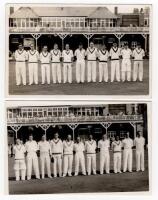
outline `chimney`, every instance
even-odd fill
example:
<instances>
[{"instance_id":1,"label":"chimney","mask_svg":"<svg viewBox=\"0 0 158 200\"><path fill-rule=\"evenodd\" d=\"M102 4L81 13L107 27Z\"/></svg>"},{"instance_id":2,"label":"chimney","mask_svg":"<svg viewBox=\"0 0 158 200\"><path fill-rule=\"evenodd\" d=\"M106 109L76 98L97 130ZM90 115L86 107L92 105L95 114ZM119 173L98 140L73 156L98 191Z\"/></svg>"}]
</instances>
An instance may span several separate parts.
<instances>
[{"instance_id":1,"label":"chimney","mask_svg":"<svg viewBox=\"0 0 158 200\"><path fill-rule=\"evenodd\" d=\"M14 7L10 7L10 15L14 13Z\"/></svg>"},{"instance_id":2,"label":"chimney","mask_svg":"<svg viewBox=\"0 0 158 200\"><path fill-rule=\"evenodd\" d=\"M118 7L114 7L114 14L117 15L118 15Z\"/></svg>"}]
</instances>

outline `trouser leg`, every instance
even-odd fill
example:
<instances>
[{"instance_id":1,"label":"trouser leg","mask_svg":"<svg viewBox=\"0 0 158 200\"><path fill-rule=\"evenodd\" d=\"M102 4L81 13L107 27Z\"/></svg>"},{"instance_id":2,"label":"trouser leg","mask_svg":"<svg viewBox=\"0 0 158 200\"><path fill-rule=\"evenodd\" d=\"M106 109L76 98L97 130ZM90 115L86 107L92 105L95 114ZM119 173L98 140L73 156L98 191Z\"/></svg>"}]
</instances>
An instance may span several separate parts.
<instances>
[{"instance_id":1,"label":"trouser leg","mask_svg":"<svg viewBox=\"0 0 158 200\"><path fill-rule=\"evenodd\" d=\"M64 155L63 162L63 176L67 176L66 175L68 171L68 156L66 155Z\"/></svg>"},{"instance_id":2,"label":"trouser leg","mask_svg":"<svg viewBox=\"0 0 158 200\"><path fill-rule=\"evenodd\" d=\"M53 169L54 178L55 177L57 177L57 157L56 156L52 157L54 158Z\"/></svg>"},{"instance_id":3,"label":"trouser leg","mask_svg":"<svg viewBox=\"0 0 158 200\"><path fill-rule=\"evenodd\" d=\"M80 160L81 166L82 174L86 174L85 163L85 158L83 154L80 155Z\"/></svg>"},{"instance_id":4,"label":"trouser leg","mask_svg":"<svg viewBox=\"0 0 158 200\"><path fill-rule=\"evenodd\" d=\"M140 155L140 163L141 167L140 167L143 172L144 170L144 151L143 149Z\"/></svg>"},{"instance_id":5,"label":"trouser leg","mask_svg":"<svg viewBox=\"0 0 158 200\"><path fill-rule=\"evenodd\" d=\"M114 169L114 173L117 173L117 153L114 153L113 158L113 163Z\"/></svg>"},{"instance_id":6,"label":"trouser leg","mask_svg":"<svg viewBox=\"0 0 158 200\"><path fill-rule=\"evenodd\" d=\"M20 176L19 171L20 171L19 160L15 160L14 163L14 169L15 177L16 181L19 181L20 180Z\"/></svg>"},{"instance_id":7,"label":"trouser leg","mask_svg":"<svg viewBox=\"0 0 158 200\"><path fill-rule=\"evenodd\" d=\"M81 64L81 76L80 79L81 77L81 82L84 83L85 79L85 63L84 60Z\"/></svg>"},{"instance_id":8,"label":"trouser leg","mask_svg":"<svg viewBox=\"0 0 158 200\"><path fill-rule=\"evenodd\" d=\"M131 62L132 61L128 60L126 62L127 68L126 66L127 70L127 81L131 81Z\"/></svg>"},{"instance_id":9,"label":"trouser leg","mask_svg":"<svg viewBox=\"0 0 158 200\"><path fill-rule=\"evenodd\" d=\"M33 66L34 68L33 63L29 63L28 65L29 77L29 85L33 84Z\"/></svg>"},{"instance_id":10,"label":"trouser leg","mask_svg":"<svg viewBox=\"0 0 158 200\"><path fill-rule=\"evenodd\" d=\"M81 74L80 67L80 63L78 62L76 62L76 80L78 84L80 81L80 72Z\"/></svg>"},{"instance_id":11,"label":"trouser leg","mask_svg":"<svg viewBox=\"0 0 158 200\"><path fill-rule=\"evenodd\" d=\"M104 81L107 82L108 82L108 67L107 63L105 63L103 69L104 77Z\"/></svg>"},{"instance_id":12,"label":"trouser leg","mask_svg":"<svg viewBox=\"0 0 158 200\"><path fill-rule=\"evenodd\" d=\"M87 172L89 176L91 173L91 156L89 155L87 155Z\"/></svg>"},{"instance_id":13,"label":"trouser leg","mask_svg":"<svg viewBox=\"0 0 158 200\"><path fill-rule=\"evenodd\" d=\"M105 156L104 155L100 155L100 174L103 174L104 170L105 162Z\"/></svg>"},{"instance_id":14,"label":"trouser leg","mask_svg":"<svg viewBox=\"0 0 158 200\"><path fill-rule=\"evenodd\" d=\"M121 172L121 153L118 153L118 157L117 168L117 172Z\"/></svg>"},{"instance_id":15,"label":"trouser leg","mask_svg":"<svg viewBox=\"0 0 158 200\"><path fill-rule=\"evenodd\" d=\"M41 70L42 84L46 83L45 82L45 65L43 64L41 64Z\"/></svg>"},{"instance_id":16,"label":"trouser leg","mask_svg":"<svg viewBox=\"0 0 158 200\"><path fill-rule=\"evenodd\" d=\"M139 62L138 61L134 61L133 68L133 81L136 81L137 80L138 68L138 64Z\"/></svg>"},{"instance_id":17,"label":"trouser leg","mask_svg":"<svg viewBox=\"0 0 158 200\"><path fill-rule=\"evenodd\" d=\"M21 172L21 180L25 180L26 173L26 169L22 169Z\"/></svg>"},{"instance_id":18,"label":"trouser leg","mask_svg":"<svg viewBox=\"0 0 158 200\"><path fill-rule=\"evenodd\" d=\"M32 169L32 157L31 156L27 156L27 179L31 179Z\"/></svg>"},{"instance_id":19,"label":"trouser leg","mask_svg":"<svg viewBox=\"0 0 158 200\"><path fill-rule=\"evenodd\" d=\"M21 73L22 81L23 85L26 85L26 64L24 63L22 63L21 68Z\"/></svg>"},{"instance_id":20,"label":"trouser leg","mask_svg":"<svg viewBox=\"0 0 158 200\"><path fill-rule=\"evenodd\" d=\"M79 169L79 157L76 152L75 159L75 175L78 175Z\"/></svg>"},{"instance_id":21,"label":"trouser leg","mask_svg":"<svg viewBox=\"0 0 158 200\"><path fill-rule=\"evenodd\" d=\"M36 63L34 63L33 72L34 76L34 80L35 84L38 84L38 64Z\"/></svg>"},{"instance_id":22,"label":"trouser leg","mask_svg":"<svg viewBox=\"0 0 158 200\"><path fill-rule=\"evenodd\" d=\"M92 158L92 168L93 174L96 174L96 155L93 155Z\"/></svg>"},{"instance_id":23,"label":"trouser leg","mask_svg":"<svg viewBox=\"0 0 158 200\"><path fill-rule=\"evenodd\" d=\"M120 81L120 62L118 61L116 61L116 68L115 66L116 74L116 79L119 83Z\"/></svg>"},{"instance_id":24,"label":"trouser leg","mask_svg":"<svg viewBox=\"0 0 158 200\"><path fill-rule=\"evenodd\" d=\"M20 62L16 62L15 68L16 76L16 85L20 85L21 83L20 69Z\"/></svg>"},{"instance_id":25,"label":"trouser leg","mask_svg":"<svg viewBox=\"0 0 158 200\"><path fill-rule=\"evenodd\" d=\"M36 154L33 158L33 166L36 178L40 178L39 172L39 168L37 155Z\"/></svg>"},{"instance_id":26,"label":"trouser leg","mask_svg":"<svg viewBox=\"0 0 158 200\"><path fill-rule=\"evenodd\" d=\"M97 69L96 63L97 65L96 61L93 61L92 64L92 81L95 82L96 82L96 67Z\"/></svg>"},{"instance_id":27,"label":"trouser leg","mask_svg":"<svg viewBox=\"0 0 158 200\"><path fill-rule=\"evenodd\" d=\"M20 179L20 175L19 170L15 170L15 175L16 181L19 181Z\"/></svg>"},{"instance_id":28,"label":"trouser leg","mask_svg":"<svg viewBox=\"0 0 158 200\"><path fill-rule=\"evenodd\" d=\"M50 66L51 65L47 64L46 69L46 74L47 84L50 84Z\"/></svg>"},{"instance_id":29,"label":"trouser leg","mask_svg":"<svg viewBox=\"0 0 158 200\"><path fill-rule=\"evenodd\" d=\"M88 82L91 82L92 73L91 69L92 70L91 62L89 60L87 63L87 78Z\"/></svg>"},{"instance_id":30,"label":"trouser leg","mask_svg":"<svg viewBox=\"0 0 158 200\"><path fill-rule=\"evenodd\" d=\"M60 154L57 158L57 161L59 173L59 177L63 176L62 175L62 159Z\"/></svg>"},{"instance_id":31,"label":"trouser leg","mask_svg":"<svg viewBox=\"0 0 158 200\"><path fill-rule=\"evenodd\" d=\"M103 64L101 63L99 63L99 82L102 82L103 70Z\"/></svg>"},{"instance_id":32,"label":"trouser leg","mask_svg":"<svg viewBox=\"0 0 158 200\"><path fill-rule=\"evenodd\" d=\"M109 153L107 153L106 158L105 165L106 173L110 173L109 172L110 158Z\"/></svg>"},{"instance_id":33,"label":"trouser leg","mask_svg":"<svg viewBox=\"0 0 158 200\"><path fill-rule=\"evenodd\" d=\"M72 83L72 67L70 63L68 66L68 82L71 83Z\"/></svg>"},{"instance_id":34,"label":"trouser leg","mask_svg":"<svg viewBox=\"0 0 158 200\"><path fill-rule=\"evenodd\" d=\"M124 150L123 153L123 172L126 172L127 170L127 162L128 154L127 150Z\"/></svg>"},{"instance_id":35,"label":"trouser leg","mask_svg":"<svg viewBox=\"0 0 158 200\"><path fill-rule=\"evenodd\" d=\"M128 157L128 171L131 172L132 172L132 150L129 150Z\"/></svg>"},{"instance_id":36,"label":"trouser leg","mask_svg":"<svg viewBox=\"0 0 158 200\"><path fill-rule=\"evenodd\" d=\"M59 63L57 63L57 77L58 83L61 83L61 64Z\"/></svg>"},{"instance_id":37,"label":"trouser leg","mask_svg":"<svg viewBox=\"0 0 158 200\"><path fill-rule=\"evenodd\" d=\"M63 66L63 77L64 81L62 82L66 83L67 81L67 70L68 72L67 68L67 64L65 63Z\"/></svg>"},{"instance_id":38,"label":"trouser leg","mask_svg":"<svg viewBox=\"0 0 158 200\"><path fill-rule=\"evenodd\" d=\"M44 173L45 163L45 159L44 155L41 155L40 158L41 171L42 177L43 179L45 176L45 171Z\"/></svg>"},{"instance_id":39,"label":"trouser leg","mask_svg":"<svg viewBox=\"0 0 158 200\"><path fill-rule=\"evenodd\" d=\"M115 81L114 80L115 74L115 61L111 61L111 82Z\"/></svg>"},{"instance_id":40,"label":"trouser leg","mask_svg":"<svg viewBox=\"0 0 158 200\"><path fill-rule=\"evenodd\" d=\"M56 83L56 79L57 71L57 64L56 63L52 63L52 73L53 83Z\"/></svg>"},{"instance_id":41,"label":"trouser leg","mask_svg":"<svg viewBox=\"0 0 158 200\"><path fill-rule=\"evenodd\" d=\"M69 155L68 158L68 175L71 176L72 172L72 165L73 159L73 155Z\"/></svg>"},{"instance_id":42,"label":"trouser leg","mask_svg":"<svg viewBox=\"0 0 158 200\"><path fill-rule=\"evenodd\" d=\"M50 158L49 154L47 154L45 159L46 163L46 165L48 177L51 177L51 173L50 164Z\"/></svg>"},{"instance_id":43,"label":"trouser leg","mask_svg":"<svg viewBox=\"0 0 158 200\"><path fill-rule=\"evenodd\" d=\"M143 81L143 61L139 61L139 81Z\"/></svg>"}]
</instances>

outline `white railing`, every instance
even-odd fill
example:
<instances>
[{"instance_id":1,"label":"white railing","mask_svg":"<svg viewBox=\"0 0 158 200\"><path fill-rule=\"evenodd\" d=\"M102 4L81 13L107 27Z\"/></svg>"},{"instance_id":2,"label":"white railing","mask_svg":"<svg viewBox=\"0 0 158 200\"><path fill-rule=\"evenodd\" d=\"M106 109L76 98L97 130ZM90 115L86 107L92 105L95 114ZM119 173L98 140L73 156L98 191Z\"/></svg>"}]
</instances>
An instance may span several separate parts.
<instances>
[{"instance_id":1,"label":"white railing","mask_svg":"<svg viewBox=\"0 0 158 200\"><path fill-rule=\"evenodd\" d=\"M20 117L14 118L8 118L7 122L10 123L20 123L24 124L33 123L33 124L40 123L61 123L78 122L94 122L105 121L109 122L116 121L141 121L143 120L143 116L141 115L111 115L109 116L66 116L56 117L52 116L40 117L28 117L30 118L24 117L25 118Z\"/></svg>"},{"instance_id":2,"label":"white railing","mask_svg":"<svg viewBox=\"0 0 158 200\"><path fill-rule=\"evenodd\" d=\"M79 33L77 32L85 33L89 33L87 32L94 33L103 33L120 32L125 32L123 33L130 32L149 32L149 27L69 27L65 28L61 27L9 27L9 32L16 33L22 33L20 32L27 33L59 33L57 32L64 33Z\"/></svg>"}]
</instances>

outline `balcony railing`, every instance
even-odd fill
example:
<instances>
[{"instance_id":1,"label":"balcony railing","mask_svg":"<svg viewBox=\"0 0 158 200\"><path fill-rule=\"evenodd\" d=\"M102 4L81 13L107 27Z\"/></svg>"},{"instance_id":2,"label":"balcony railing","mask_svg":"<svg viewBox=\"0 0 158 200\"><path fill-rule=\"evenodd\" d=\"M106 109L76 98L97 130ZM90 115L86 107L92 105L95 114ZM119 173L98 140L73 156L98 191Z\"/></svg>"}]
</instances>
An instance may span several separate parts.
<instances>
[{"instance_id":1,"label":"balcony railing","mask_svg":"<svg viewBox=\"0 0 158 200\"><path fill-rule=\"evenodd\" d=\"M9 32L12 33L55 33L70 33L68 34L75 33L111 33L131 33L149 33L149 27L64 27L66 28L62 27L9 27Z\"/></svg>"},{"instance_id":2,"label":"balcony railing","mask_svg":"<svg viewBox=\"0 0 158 200\"><path fill-rule=\"evenodd\" d=\"M77 122L81 123L90 122L117 122L115 121L130 122L135 121L142 122L143 120L143 116L141 115L112 115L108 116L71 116L67 117L67 116L56 117L52 116L44 117L29 117L21 118L23 117L12 118L8 118L7 122L9 123L7 124L28 124L45 123L70 123Z\"/></svg>"}]
</instances>

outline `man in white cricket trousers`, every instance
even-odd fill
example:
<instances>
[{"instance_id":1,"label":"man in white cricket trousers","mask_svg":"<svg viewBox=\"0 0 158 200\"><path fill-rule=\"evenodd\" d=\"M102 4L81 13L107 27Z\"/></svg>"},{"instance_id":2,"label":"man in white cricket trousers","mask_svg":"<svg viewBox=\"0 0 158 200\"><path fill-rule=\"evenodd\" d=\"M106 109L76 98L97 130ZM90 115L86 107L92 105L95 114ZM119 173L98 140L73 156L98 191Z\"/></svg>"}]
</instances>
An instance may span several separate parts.
<instances>
[{"instance_id":1,"label":"man in white cricket trousers","mask_svg":"<svg viewBox=\"0 0 158 200\"><path fill-rule=\"evenodd\" d=\"M73 155L73 147L74 143L71 138L71 135L68 135L66 140L64 141L63 142L63 177L65 177L68 173L68 176L72 176L72 171Z\"/></svg>"},{"instance_id":2,"label":"man in white cricket trousers","mask_svg":"<svg viewBox=\"0 0 158 200\"><path fill-rule=\"evenodd\" d=\"M62 177L62 165L63 149L63 144L61 140L59 138L59 134L57 133L54 134L54 139L53 139L50 141L52 156L54 160L53 167L54 178L57 177L57 170L59 173L59 177Z\"/></svg>"},{"instance_id":3,"label":"man in white cricket trousers","mask_svg":"<svg viewBox=\"0 0 158 200\"><path fill-rule=\"evenodd\" d=\"M14 163L14 169L16 181L19 181L20 180L20 176L21 176L21 180L25 180L26 172L25 156L26 150L24 146L23 144L22 146L20 139L16 139L16 143L13 148L13 152L15 160Z\"/></svg>"},{"instance_id":4,"label":"man in white cricket trousers","mask_svg":"<svg viewBox=\"0 0 158 200\"><path fill-rule=\"evenodd\" d=\"M134 50L132 55L134 64L133 67L133 81L137 81L137 78L139 81L143 81L143 61L145 54L144 50L142 49L140 44L138 43L136 48Z\"/></svg>"},{"instance_id":5,"label":"man in white cricket trousers","mask_svg":"<svg viewBox=\"0 0 158 200\"><path fill-rule=\"evenodd\" d=\"M50 52L51 54L52 70L52 73L53 83L56 83L58 80L58 83L61 83L61 61L60 63L61 56L61 52L58 48L58 45L56 44L54 44L54 49L50 51L52 52Z\"/></svg>"},{"instance_id":6,"label":"man in white cricket trousers","mask_svg":"<svg viewBox=\"0 0 158 200\"><path fill-rule=\"evenodd\" d=\"M98 56L98 52L97 48L94 47L94 43L92 42L90 42L90 47L88 47L86 52L87 60L87 81L89 82L93 81L91 82L96 82L96 77L97 63L96 61Z\"/></svg>"},{"instance_id":7,"label":"man in white cricket trousers","mask_svg":"<svg viewBox=\"0 0 158 200\"><path fill-rule=\"evenodd\" d=\"M38 68L39 54L37 50L35 50L34 45L35 44L31 44L30 46L30 50L27 51L28 60L28 64L29 78L29 85L32 85L34 81L35 84L38 84Z\"/></svg>"},{"instance_id":8,"label":"man in white cricket trousers","mask_svg":"<svg viewBox=\"0 0 158 200\"><path fill-rule=\"evenodd\" d=\"M22 44L20 44L19 43L18 48L15 52L15 57L16 63L15 67L16 77L16 84L17 86L21 85L21 83L24 85L26 85L26 67L27 53L24 49Z\"/></svg>"},{"instance_id":9,"label":"man in white cricket trousers","mask_svg":"<svg viewBox=\"0 0 158 200\"><path fill-rule=\"evenodd\" d=\"M85 79L85 49L83 49L83 46L80 42L79 46L78 50L77 48L74 54L74 56L75 56L77 60L76 61L76 79L77 83L84 83Z\"/></svg>"},{"instance_id":10,"label":"man in white cricket trousers","mask_svg":"<svg viewBox=\"0 0 158 200\"><path fill-rule=\"evenodd\" d=\"M39 168L38 159L37 155L38 147L37 142L33 140L33 136L31 135L30 134L29 139L25 144L25 146L27 154L27 180L30 180L31 179L32 169L32 165L35 173L36 178L39 179L40 179Z\"/></svg>"},{"instance_id":11,"label":"man in white cricket trousers","mask_svg":"<svg viewBox=\"0 0 158 200\"><path fill-rule=\"evenodd\" d=\"M104 172L104 168L106 172L108 175L110 172L110 157L109 153L110 143L109 139L108 139L106 134L103 135L101 140L99 140L98 144L98 148L100 152L100 174L103 174Z\"/></svg>"},{"instance_id":12,"label":"man in white cricket trousers","mask_svg":"<svg viewBox=\"0 0 158 200\"><path fill-rule=\"evenodd\" d=\"M50 64L51 56L49 52L48 51L48 47L46 46L44 46L41 53L40 54L41 68L42 84L45 84L45 79L47 80L47 84L50 84Z\"/></svg>"},{"instance_id":13,"label":"man in white cricket trousers","mask_svg":"<svg viewBox=\"0 0 158 200\"><path fill-rule=\"evenodd\" d=\"M132 172L132 158L133 154L132 149L133 145L133 141L129 136L129 132L125 135L125 139L122 141L122 145L124 149L123 152L123 172L126 172L128 168L129 173L130 172Z\"/></svg>"},{"instance_id":14,"label":"man in white cricket trousers","mask_svg":"<svg viewBox=\"0 0 158 200\"><path fill-rule=\"evenodd\" d=\"M122 150L122 143L119 138L119 136L116 136L116 138L112 143L113 157L114 173L121 173L121 166Z\"/></svg>"},{"instance_id":15,"label":"man in white cricket trousers","mask_svg":"<svg viewBox=\"0 0 158 200\"><path fill-rule=\"evenodd\" d=\"M101 83L104 76L104 81L107 82L108 82L108 66L107 62L108 60L109 54L106 48L105 44L103 44L102 49L98 50L99 66L99 83L100 81Z\"/></svg>"},{"instance_id":16,"label":"man in white cricket trousers","mask_svg":"<svg viewBox=\"0 0 158 200\"><path fill-rule=\"evenodd\" d=\"M141 170L142 171L144 171L144 153L145 139L142 135L142 134L139 130L137 133L137 136L134 141L134 146L136 146L136 170L137 172Z\"/></svg>"},{"instance_id":17,"label":"man in white cricket trousers","mask_svg":"<svg viewBox=\"0 0 158 200\"><path fill-rule=\"evenodd\" d=\"M47 169L47 174L49 178L52 178L51 173L50 164L51 148L50 144L47 140L46 142L46 137L47 136L43 135L41 141L38 143L38 147L40 155L40 163L41 169L42 179L44 179L45 175L45 164Z\"/></svg>"},{"instance_id":18,"label":"man in white cricket trousers","mask_svg":"<svg viewBox=\"0 0 158 200\"><path fill-rule=\"evenodd\" d=\"M131 81L131 59L132 53L131 49L128 48L128 44L126 43L125 42L124 47L121 51L122 61L121 71L122 73L122 81L123 83L126 79L126 73L127 75L127 81Z\"/></svg>"},{"instance_id":19,"label":"man in white cricket trousers","mask_svg":"<svg viewBox=\"0 0 158 200\"><path fill-rule=\"evenodd\" d=\"M93 140L93 136L91 135L89 135L89 139L85 142L85 149L87 160L87 171L88 175L91 175L91 171L93 171L93 174L96 175L96 151L97 145L96 147L96 142L97 141Z\"/></svg>"},{"instance_id":20,"label":"man in white cricket trousers","mask_svg":"<svg viewBox=\"0 0 158 200\"><path fill-rule=\"evenodd\" d=\"M116 77L116 81L120 82L120 48L118 48L117 43L114 42L112 47L111 48L109 53L109 57L111 61L111 81L112 83L115 79L115 75Z\"/></svg>"},{"instance_id":21,"label":"man in white cricket trousers","mask_svg":"<svg viewBox=\"0 0 158 200\"><path fill-rule=\"evenodd\" d=\"M85 175L86 175L85 163L85 159L84 154L85 148L83 142L82 143L80 137L77 137L76 142L77 143L74 143L75 160L75 175L73 176L77 176L79 172L79 166L81 165L82 174Z\"/></svg>"},{"instance_id":22,"label":"man in white cricket trousers","mask_svg":"<svg viewBox=\"0 0 158 200\"><path fill-rule=\"evenodd\" d=\"M65 51L64 49L62 53L63 63L63 82L66 83L67 83L67 79L69 83L72 83L72 66L73 56L73 52L74 51L70 50L69 44L66 44L65 47Z\"/></svg>"}]
</instances>

